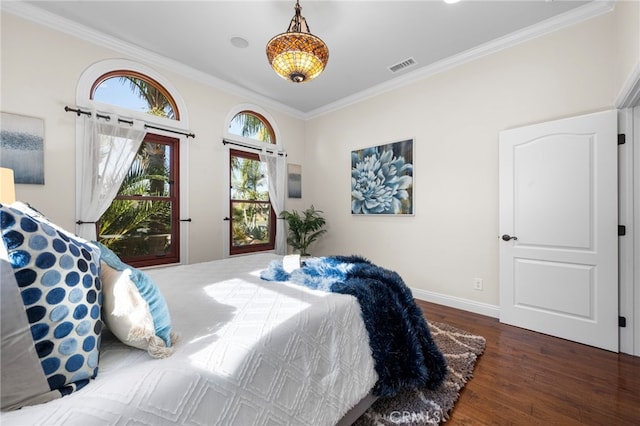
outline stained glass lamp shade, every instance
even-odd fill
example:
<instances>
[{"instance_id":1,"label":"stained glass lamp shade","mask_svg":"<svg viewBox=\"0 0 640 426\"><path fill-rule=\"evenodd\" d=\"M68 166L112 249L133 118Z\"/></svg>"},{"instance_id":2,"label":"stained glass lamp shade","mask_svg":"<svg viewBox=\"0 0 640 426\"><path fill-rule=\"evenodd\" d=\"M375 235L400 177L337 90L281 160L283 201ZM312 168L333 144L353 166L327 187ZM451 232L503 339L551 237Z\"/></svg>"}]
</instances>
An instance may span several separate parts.
<instances>
[{"instance_id":1,"label":"stained glass lamp shade","mask_svg":"<svg viewBox=\"0 0 640 426\"><path fill-rule=\"evenodd\" d=\"M311 34L305 18L301 16L301 8L297 0L295 8L296 13L292 19L288 31L271 38L266 47L266 52L269 62L276 73L285 79L297 83L307 82L318 76L325 69L329 56L329 51L325 43L318 37Z\"/></svg>"}]
</instances>

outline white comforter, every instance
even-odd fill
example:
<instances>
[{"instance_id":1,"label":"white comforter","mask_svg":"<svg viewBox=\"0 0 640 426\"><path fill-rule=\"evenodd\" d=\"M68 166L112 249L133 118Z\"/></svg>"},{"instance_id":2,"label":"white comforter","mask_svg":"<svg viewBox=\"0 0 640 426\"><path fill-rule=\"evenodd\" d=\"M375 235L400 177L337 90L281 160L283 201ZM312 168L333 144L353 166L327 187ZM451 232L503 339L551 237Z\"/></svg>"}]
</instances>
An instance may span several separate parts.
<instances>
[{"instance_id":1,"label":"white comforter","mask_svg":"<svg viewBox=\"0 0 640 426\"><path fill-rule=\"evenodd\" d=\"M320 292L290 284L264 281L259 278L259 271L266 268L275 255L260 254L191 265L152 269L147 271L159 286L169 306L174 330L180 334L175 353L167 359L152 359L146 352L128 347L107 336L103 340L98 377L84 389L55 401L2 414L1 425L157 425L169 424L192 425L332 425L369 392L377 380L367 334L356 299L350 296Z\"/></svg>"}]
</instances>

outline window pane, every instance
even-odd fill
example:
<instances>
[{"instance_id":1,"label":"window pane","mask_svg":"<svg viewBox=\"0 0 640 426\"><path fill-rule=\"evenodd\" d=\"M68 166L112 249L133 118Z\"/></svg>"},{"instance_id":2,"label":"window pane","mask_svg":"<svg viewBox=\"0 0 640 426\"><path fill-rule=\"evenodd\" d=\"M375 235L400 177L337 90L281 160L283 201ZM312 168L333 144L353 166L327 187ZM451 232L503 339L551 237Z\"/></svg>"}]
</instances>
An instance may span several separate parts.
<instances>
[{"instance_id":1,"label":"window pane","mask_svg":"<svg viewBox=\"0 0 640 426\"><path fill-rule=\"evenodd\" d=\"M230 227L230 255L268 250L273 249L275 244L275 216L269 200L268 187L268 179L264 165L260 162L258 154L235 150L230 150L230 166L231 194L230 203L231 219L229 223Z\"/></svg>"},{"instance_id":2,"label":"window pane","mask_svg":"<svg viewBox=\"0 0 640 426\"><path fill-rule=\"evenodd\" d=\"M232 202L233 246L243 246L259 244L266 244L270 242L270 237L269 232L270 228L271 208L270 203L258 203Z\"/></svg>"},{"instance_id":3,"label":"window pane","mask_svg":"<svg viewBox=\"0 0 640 426\"><path fill-rule=\"evenodd\" d=\"M163 92L151 82L143 79L132 76L124 75L118 75L103 80L95 89L93 95L94 100L122 107L136 111L143 112L158 116L175 119L176 115L171 101L165 96Z\"/></svg>"},{"instance_id":4,"label":"window pane","mask_svg":"<svg viewBox=\"0 0 640 426\"><path fill-rule=\"evenodd\" d=\"M238 135L263 142L270 143L275 143L272 136L273 132L269 125L258 116L247 112L241 112L234 117L230 123L229 128L229 133Z\"/></svg>"},{"instance_id":5,"label":"window pane","mask_svg":"<svg viewBox=\"0 0 640 426\"><path fill-rule=\"evenodd\" d=\"M236 200L252 200L269 201L268 188L268 182L260 161L236 156L232 156L231 185L231 199Z\"/></svg>"},{"instance_id":6,"label":"window pane","mask_svg":"<svg viewBox=\"0 0 640 426\"><path fill-rule=\"evenodd\" d=\"M131 195L154 196L170 196L170 145L148 142L143 142L139 150L128 174L120 188L118 195L124 196Z\"/></svg>"},{"instance_id":7,"label":"window pane","mask_svg":"<svg viewBox=\"0 0 640 426\"><path fill-rule=\"evenodd\" d=\"M100 222L99 240L123 258L148 255L162 255L171 252L171 201L145 200L129 200L115 199L110 207L103 215Z\"/></svg>"},{"instance_id":8,"label":"window pane","mask_svg":"<svg viewBox=\"0 0 640 426\"><path fill-rule=\"evenodd\" d=\"M147 134L119 190L118 194L98 223L98 239L122 258L124 262L136 267L175 262L179 261L179 227L175 226L179 217L179 189L177 159L179 139L152 134Z\"/></svg>"}]
</instances>

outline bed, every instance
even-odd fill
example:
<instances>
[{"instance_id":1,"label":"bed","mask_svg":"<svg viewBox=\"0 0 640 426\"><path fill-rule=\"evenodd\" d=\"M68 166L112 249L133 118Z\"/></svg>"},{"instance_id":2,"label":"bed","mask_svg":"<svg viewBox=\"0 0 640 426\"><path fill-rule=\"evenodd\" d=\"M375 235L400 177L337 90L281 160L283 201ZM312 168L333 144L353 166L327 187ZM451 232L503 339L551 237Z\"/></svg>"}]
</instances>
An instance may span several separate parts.
<instances>
[{"instance_id":1,"label":"bed","mask_svg":"<svg viewBox=\"0 0 640 426\"><path fill-rule=\"evenodd\" d=\"M278 255L258 254L204 263L146 270L147 274L155 281L167 301L174 329L179 335L173 355L163 359L153 359L144 351L126 346L107 331L103 332L99 371L94 381L80 391L47 403L2 413L2 425L53 424L75 425L114 424L250 425L259 424L280 425L291 424L334 425L361 400L367 396L377 379L357 301L353 297L313 290L291 284L260 280L259 273Z\"/></svg>"},{"instance_id":2,"label":"bed","mask_svg":"<svg viewBox=\"0 0 640 426\"><path fill-rule=\"evenodd\" d=\"M0 246L2 354L2 411L0 422L4 425L322 425L349 424L380 396L392 396L406 387L440 385L447 366L411 293L398 274L379 267L358 256L315 258L286 271L282 256L265 253L200 263L138 270L125 264L103 244L82 239L55 225L28 205L15 203L10 206L0 204L2 239Z\"/></svg>"}]
</instances>

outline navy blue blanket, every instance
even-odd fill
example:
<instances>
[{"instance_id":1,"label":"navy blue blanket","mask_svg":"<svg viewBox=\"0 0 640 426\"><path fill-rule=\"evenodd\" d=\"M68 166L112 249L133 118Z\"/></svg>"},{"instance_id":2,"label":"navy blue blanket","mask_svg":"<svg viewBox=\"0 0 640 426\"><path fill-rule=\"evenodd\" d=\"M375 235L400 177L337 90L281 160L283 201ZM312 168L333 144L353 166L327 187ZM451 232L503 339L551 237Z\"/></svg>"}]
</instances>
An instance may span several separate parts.
<instances>
[{"instance_id":1,"label":"navy blue blanket","mask_svg":"<svg viewBox=\"0 0 640 426\"><path fill-rule=\"evenodd\" d=\"M334 256L330 257L312 258L305 261L302 267L289 273L283 270L281 261L272 261L267 269L261 272L262 279L273 281L290 281L311 288L355 296L359 302L365 326L368 332L375 368L379 378L373 390L375 395L385 397L396 395L401 390L407 388L423 388L436 389L442 382L446 373L446 361L432 338L429 327L420 309L416 304L409 289L397 273L380 267L359 256Z\"/></svg>"}]
</instances>

